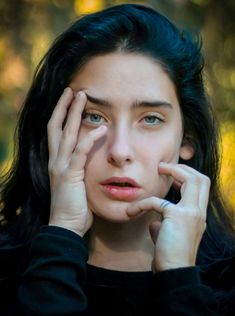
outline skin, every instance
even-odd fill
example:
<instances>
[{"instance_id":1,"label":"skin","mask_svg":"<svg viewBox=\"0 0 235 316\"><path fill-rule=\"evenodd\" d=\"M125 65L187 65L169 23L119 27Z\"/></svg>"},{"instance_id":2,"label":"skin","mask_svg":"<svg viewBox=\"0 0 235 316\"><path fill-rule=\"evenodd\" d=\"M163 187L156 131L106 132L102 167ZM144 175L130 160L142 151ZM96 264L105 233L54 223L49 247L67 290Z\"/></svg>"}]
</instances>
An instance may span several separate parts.
<instances>
[{"instance_id":1,"label":"skin","mask_svg":"<svg viewBox=\"0 0 235 316\"><path fill-rule=\"evenodd\" d=\"M49 171L51 187L51 211L49 225L56 225L70 230L82 236L89 230L90 250L89 263L106 268L131 271L152 269L156 271L195 265L197 251L204 231L210 183L209 179L192 168L177 163L179 158L190 159L194 153L193 148L183 140L183 126L180 108L174 85L159 64L146 56L116 52L102 56L94 57L73 77L70 87L66 88L57 105L48 124L49 162ZM133 178L139 185L138 196L134 201L111 198L105 194L100 183L113 176ZM162 203L173 182L180 188L182 197L178 205ZM149 104L154 102L154 106Z\"/></svg>"}]
</instances>

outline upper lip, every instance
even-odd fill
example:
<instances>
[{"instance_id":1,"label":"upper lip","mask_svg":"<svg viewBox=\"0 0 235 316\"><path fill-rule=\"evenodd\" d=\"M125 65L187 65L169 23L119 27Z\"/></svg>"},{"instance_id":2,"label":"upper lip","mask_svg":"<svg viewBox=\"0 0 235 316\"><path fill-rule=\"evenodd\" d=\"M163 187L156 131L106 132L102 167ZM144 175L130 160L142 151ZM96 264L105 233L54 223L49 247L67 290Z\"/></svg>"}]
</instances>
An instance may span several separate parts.
<instances>
[{"instance_id":1,"label":"upper lip","mask_svg":"<svg viewBox=\"0 0 235 316\"><path fill-rule=\"evenodd\" d=\"M140 187L140 186L134 179L127 177L112 177L107 179L100 184L105 185L116 183L125 183L129 184L134 187Z\"/></svg>"}]
</instances>

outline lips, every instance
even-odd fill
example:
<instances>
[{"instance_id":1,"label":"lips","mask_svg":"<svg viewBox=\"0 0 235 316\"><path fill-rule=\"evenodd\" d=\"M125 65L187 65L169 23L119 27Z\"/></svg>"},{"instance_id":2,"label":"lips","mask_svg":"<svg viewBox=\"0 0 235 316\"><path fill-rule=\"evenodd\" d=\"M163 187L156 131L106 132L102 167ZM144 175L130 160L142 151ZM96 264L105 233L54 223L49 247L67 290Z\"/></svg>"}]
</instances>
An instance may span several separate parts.
<instances>
[{"instance_id":1,"label":"lips","mask_svg":"<svg viewBox=\"0 0 235 316\"><path fill-rule=\"evenodd\" d=\"M101 183L101 187L104 193L110 198L114 200L127 201L132 201L138 198L138 197L140 193L140 188L141 188L138 183L134 180L130 178L126 177L113 177L108 179Z\"/></svg>"},{"instance_id":2,"label":"lips","mask_svg":"<svg viewBox=\"0 0 235 316\"><path fill-rule=\"evenodd\" d=\"M114 185L122 187L134 187L138 188L140 187L136 181L131 178L127 177L112 177L108 179L101 183L103 185Z\"/></svg>"}]
</instances>

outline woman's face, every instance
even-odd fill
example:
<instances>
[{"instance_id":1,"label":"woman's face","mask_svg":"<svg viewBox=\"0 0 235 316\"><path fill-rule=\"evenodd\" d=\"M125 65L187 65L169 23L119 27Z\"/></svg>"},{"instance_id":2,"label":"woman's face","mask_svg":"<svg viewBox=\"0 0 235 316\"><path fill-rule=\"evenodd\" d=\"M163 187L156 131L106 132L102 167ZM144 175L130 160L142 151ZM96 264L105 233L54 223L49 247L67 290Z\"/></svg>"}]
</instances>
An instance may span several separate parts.
<instances>
[{"instance_id":1,"label":"woman's face","mask_svg":"<svg viewBox=\"0 0 235 316\"><path fill-rule=\"evenodd\" d=\"M74 77L71 86L74 91L84 91L88 98L79 134L79 140L91 130L103 125L107 126L107 133L95 143L88 157L85 169L85 182L89 207L96 215L114 222L121 222L129 219L125 211L131 202L152 196L165 197L172 183L172 178L159 174L158 167L161 161L166 162L177 163L180 155L183 159L191 158L191 147L186 144L182 145L183 130L181 113L174 85L161 66L148 57L140 55L115 52L106 55L95 57L88 62Z\"/></svg>"}]
</instances>

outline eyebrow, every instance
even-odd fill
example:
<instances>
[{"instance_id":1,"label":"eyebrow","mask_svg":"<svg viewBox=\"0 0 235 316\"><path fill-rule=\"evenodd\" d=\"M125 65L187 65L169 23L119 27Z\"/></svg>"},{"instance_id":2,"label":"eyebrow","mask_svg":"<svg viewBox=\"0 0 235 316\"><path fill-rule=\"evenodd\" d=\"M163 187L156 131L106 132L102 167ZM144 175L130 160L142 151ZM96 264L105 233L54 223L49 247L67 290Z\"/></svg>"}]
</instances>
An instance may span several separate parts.
<instances>
[{"instance_id":1,"label":"eyebrow","mask_svg":"<svg viewBox=\"0 0 235 316\"><path fill-rule=\"evenodd\" d=\"M140 101L136 100L132 103L131 107L133 108L144 107L150 107L154 108L159 107L165 107L170 109L174 109L173 108L172 104L164 100L158 100L144 101ZM95 104L98 105L106 107L112 107L112 103L106 100L89 95L86 93L87 98L90 102Z\"/></svg>"}]
</instances>

